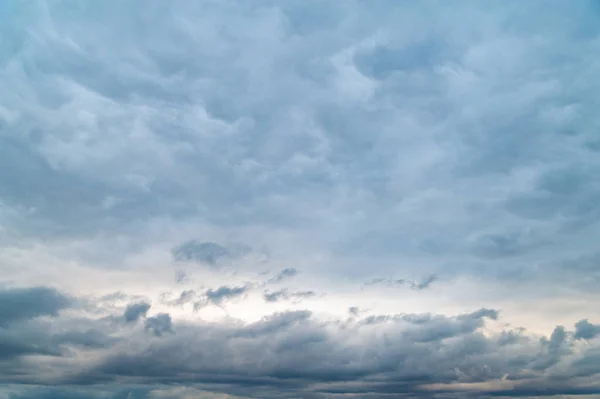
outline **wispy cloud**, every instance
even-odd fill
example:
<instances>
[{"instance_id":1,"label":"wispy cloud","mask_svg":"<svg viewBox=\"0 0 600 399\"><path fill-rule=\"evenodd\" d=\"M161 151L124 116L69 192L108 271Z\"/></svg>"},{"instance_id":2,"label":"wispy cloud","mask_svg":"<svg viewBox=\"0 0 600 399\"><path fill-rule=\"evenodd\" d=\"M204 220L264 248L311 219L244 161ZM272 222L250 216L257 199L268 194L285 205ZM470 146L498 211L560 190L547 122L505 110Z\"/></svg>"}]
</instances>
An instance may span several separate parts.
<instances>
[{"instance_id":1,"label":"wispy cloud","mask_svg":"<svg viewBox=\"0 0 600 399\"><path fill-rule=\"evenodd\" d=\"M279 283L286 279L291 278L297 275L298 271L294 268L286 268L281 271L267 281L269 283L274 284Z\"/></svg>"},{"instance_id":2,"label":"wispy cloud","mask_svg":"<svg viewBox=\"0 0 600 399\"><path fill-rule=\"evenodd\" d=\"M377 278L370 281L364 285L371 286L375 285L396 286L405 286L417 291L426 289L430 287L439 277L432 275L419 282L403 279L391 279Z\"/></svg>"},{"instance_id":3,"label":"wispy cloud","mask_svg":"<svg viewBox=\"0 0 600 399\"><path fill-rule=\"evenodd\" d=\"M304 291L290 292L286 289L275 291L265 291L263 296L266 302L277 302L283 300L295 300L295 301L316 296L317 294L313 291Z\"/></svg>"}]
</instances>

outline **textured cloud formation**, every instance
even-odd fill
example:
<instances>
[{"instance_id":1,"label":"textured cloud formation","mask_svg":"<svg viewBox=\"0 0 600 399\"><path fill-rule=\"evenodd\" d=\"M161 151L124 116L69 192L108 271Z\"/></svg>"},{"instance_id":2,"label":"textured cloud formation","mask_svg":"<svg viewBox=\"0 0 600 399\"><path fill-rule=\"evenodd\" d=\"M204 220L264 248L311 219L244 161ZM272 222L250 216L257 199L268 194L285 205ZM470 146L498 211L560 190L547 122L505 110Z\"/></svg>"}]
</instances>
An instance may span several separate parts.
<instances>
[{"instance_id":1,"label":"textured cloud formation","mask_svg":"<svg viewBox=\"0 0 600 399\"><path fill-rule=\"evenodd\" d=\"M56 316L60 310L68 306L69 302L68 298L53 289L42 287L34 287L32 288L16 288L0 289L0 326L2 326L23 320L31 319L40 316Z\"/></svg>"},{"instance_id":2,"label":"textured cloud formation","mask_svg":"<svg viewBox=\"0 0 600 399\"><path fill-rule=\"evenodd\" d=\"M155 336L159 337L168 332L173 332L172 325L172 321L170 315L165 313L160 313L155 316L148 318L145 323L145 329L148 331L152 331Z\"/></svg>"},{"instance_id":3,"label":"textured cloud formation","mask_svg":"<svg viewBox=\"0 0 600 399\"><path fill-rule=\"evenodd\" d=\"M286 268L281 271L275 275L275 276L268 280L269 283L279 283L286 279L296 276L299 272L294 268Z\"/></svg>"},{"instance_id":4,"label":"textured cloud formation","mask_svg":"<svg viewBox=\"0 0 600 399\"><path fill-rule=\"evenodd\" d=\"M128 305L124 313L124 317L125 321L129 323L131 322L135 322L141 318L141 317L145 317L147 313L151 306L148 303L142 302L140 303L136 303Z\"/></svg>"},{"instance_id":5,"label":"textured cloud formation","mask_svg":"<svg viewBox=\"0 0 600 399\"><path fill-rule=\"evenodd\" d=\"M282 300L298 300L304 298L309 298L314 296L317 294L313 291L306 291L290 292L286 289L276 291L272 292L266 290L264 294L264 299L268 302L276 302Z\"/></svg>"},{"instance_id":6,"label":"textured cloud formation","mask_svg":"<svg viewBox=\"0 0 600 399\"><path fill-rule=\"evenodd\" d=\"M202 300L195 303L195 307L198 308L207 305L207 304L222 305L224 301L244 295L248 291L249 287L246 285L242 286L236 286L232 287L226 286L222 286L215 289L208 289L204 294Z\"/></svg>"},{"instance_id":7,"label":"textured cloud formation","mask_svg":"<svg viewBox=\"0 0 600 399\"><path fill-rule=\"evenodd\" d=\"M418 2L400 0L348 1L285 0L79 1L38 0L27 2L0 2L0 397L13 399L368 398L597 397L600 393L600 313L598 309L600 274L600 142L597 103L600 69L600 8L594 0Z\"/></svg>"},{"instance_id":8,"label":"textured cloud formation","mask_svg":"<svg viewBox=\"0 0 600 399\"><path fill-rule=\"evenodd\" d=\"M104 307L101 316L84 315L86 323L95 330L97 342L104 340L104 345L81 345L81 340L63 338L65 329L80 327L77 322L66 314L61 314L37 334L38 342L54 343L55 353L44 353L45 358L9 357L3 362L1 382L31 384L40 388L20 388L10 397L78 397L85 394L100 397L157 397L170 386L185 386L192 389L236 396L285 397L333 397L341 393L383 397L387 395L435 397L444 395L543 396L565 393L594 393L600 386L585 381L600 372L600 364L594 362L597 342L589 337L592 347L580 341L581 322L576 324L574 331L558 325L548 337L536 337L520 329L491 331L485 326L499 318L497 310L486 309L455 315L415 314L377 315L351 320L320 320L310 311L290 311L273 314L255 322L242 324L232 320L216 322L182 321L174 325L169 314L161 313L148 318L142 330L120 323L114 324L109 316L113 309ZM14 326L2 333L15 333L22 327ZM80 359L70 349L76 349L89 360ZM57 384L68 384L71 388L56 388Z\"/></svg>"}]
</instances>

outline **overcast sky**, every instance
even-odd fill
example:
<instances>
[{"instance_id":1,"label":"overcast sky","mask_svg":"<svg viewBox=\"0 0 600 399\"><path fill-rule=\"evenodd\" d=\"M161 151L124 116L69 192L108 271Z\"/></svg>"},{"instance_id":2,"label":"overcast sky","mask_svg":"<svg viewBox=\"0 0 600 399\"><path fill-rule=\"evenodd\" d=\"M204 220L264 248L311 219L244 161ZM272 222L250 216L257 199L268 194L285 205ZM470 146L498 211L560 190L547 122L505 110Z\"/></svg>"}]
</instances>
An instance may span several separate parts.
<instances>
[{"instance_id":1,"label":"overcast sky","mask_svg":"<svg viewBox=\"0 0 600 399\"><path fill-rule=\"evenodd\" d=\"M600 397L600 112L600 5L599 1L228 0L8 0L0 1L0 399L341 399L543 397L592 399Z\"/></svg>"}]
</instances>

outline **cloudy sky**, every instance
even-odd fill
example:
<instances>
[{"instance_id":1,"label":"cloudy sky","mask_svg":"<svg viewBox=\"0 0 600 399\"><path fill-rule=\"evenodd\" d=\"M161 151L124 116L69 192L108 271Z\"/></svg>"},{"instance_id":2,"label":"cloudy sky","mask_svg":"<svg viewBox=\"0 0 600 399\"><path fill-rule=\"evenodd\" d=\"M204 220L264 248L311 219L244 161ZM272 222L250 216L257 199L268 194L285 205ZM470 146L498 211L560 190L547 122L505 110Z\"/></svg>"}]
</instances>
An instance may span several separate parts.
<instances>
[{"instance_id":1,"label":"cloudy sky","mask_svg":"<svg viewBox=\"0 0 600 399\"><path fill-rule=\"evenodd\" d=\"M0 399L375 399L402 398L600 398L600 113L600 3L590 0L564 1L252 0L51 0L0 1Z\"/></svg>"}]
</instances>

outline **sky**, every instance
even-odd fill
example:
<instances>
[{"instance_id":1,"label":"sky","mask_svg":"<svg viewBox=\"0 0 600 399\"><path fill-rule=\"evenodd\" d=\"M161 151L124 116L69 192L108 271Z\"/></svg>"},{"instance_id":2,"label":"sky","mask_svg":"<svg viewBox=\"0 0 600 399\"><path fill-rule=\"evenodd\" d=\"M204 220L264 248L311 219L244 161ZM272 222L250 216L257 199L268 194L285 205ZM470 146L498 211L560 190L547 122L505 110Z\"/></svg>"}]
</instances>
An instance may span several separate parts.
<instances>
[{"instance_id":1,"label":"sky","mask_svg":"<svg viewBox=\"0 0 600 399\"><path fill-rule=\"evenodd\" d=\"M251 0L50 0L0 1L0 399L191 399L600 398L600 249L600 93L600 2L591 0L565 1Z\"/></svg>"}]
</instances>

